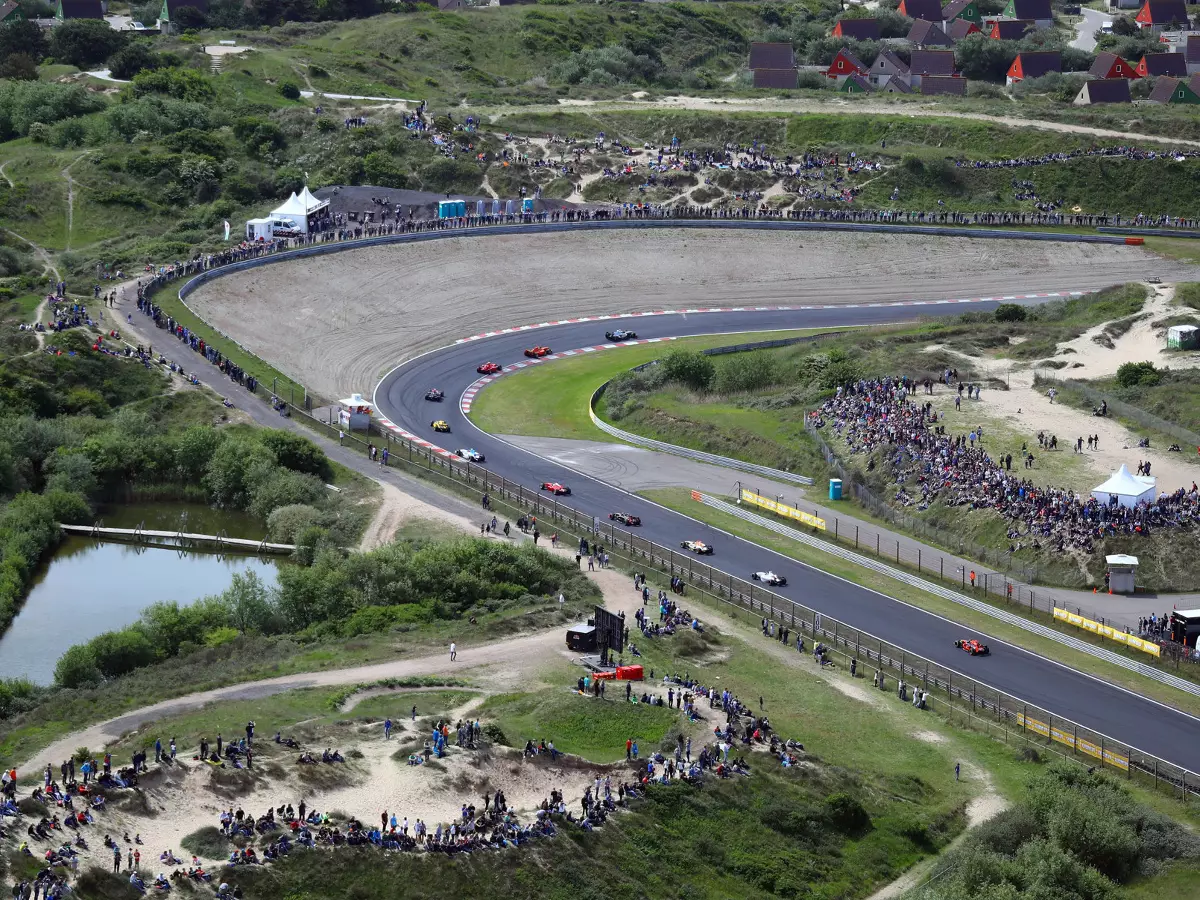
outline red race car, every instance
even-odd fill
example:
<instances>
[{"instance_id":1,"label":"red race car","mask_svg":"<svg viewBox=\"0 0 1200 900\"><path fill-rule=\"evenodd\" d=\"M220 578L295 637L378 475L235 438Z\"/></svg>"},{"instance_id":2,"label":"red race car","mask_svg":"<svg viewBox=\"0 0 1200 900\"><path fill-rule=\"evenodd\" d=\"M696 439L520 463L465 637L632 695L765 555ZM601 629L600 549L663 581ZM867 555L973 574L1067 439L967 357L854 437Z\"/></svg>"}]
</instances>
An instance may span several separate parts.
<instances>
[{"instance_id":1,"label":"red race car","mask_svg":"<svg viewBox=\"0 0 1200 900\"><path fill-rule=\"evenodd\" d=\"M525 350L524 353L526 357L535 358L542 358L551 354L552 353L551 348L544 346L537 346Z\"/></svg>"},{"instance_id":2,"label":"red race car","mask_svg":"<svg viewBox=\"0 0 1200 900\"><path fill-rule=\"evenodd\" d=\"M976 639L955 640L955 646L967 653L974 656L982 656L990 654L990 648Z\"/></svg>"},{"instance_id":3,"label":"red race car","mask_svg":"<svg viewBox=\"0 0 1200 900\"><path fill-rule=\"evenodd\" d=\"M543 482L540 489L549 491L556 495L571 495L571 488L556 482Z\"/></svg>"},{"instance_id":4,"label":"red race car","mask_svg":"<svg viewBox=\"0 0 1200 900\"><path fill-rule=\"evenodd\" d=\"M477 372L481 374L488 375L497 373L501 371L502 367L498 364L489 361L477 367Z\"/></svg>"}]
</instances>

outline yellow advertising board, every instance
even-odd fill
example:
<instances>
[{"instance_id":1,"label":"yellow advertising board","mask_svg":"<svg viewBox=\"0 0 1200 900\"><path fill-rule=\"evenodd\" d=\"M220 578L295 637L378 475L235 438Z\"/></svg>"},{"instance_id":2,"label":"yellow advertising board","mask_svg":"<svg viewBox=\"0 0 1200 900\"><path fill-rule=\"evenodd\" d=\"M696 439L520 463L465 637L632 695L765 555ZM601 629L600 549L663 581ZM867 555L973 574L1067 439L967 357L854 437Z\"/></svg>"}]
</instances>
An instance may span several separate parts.
<instances>
[{"instance_id":1,"label":"yellow advertising board","mask_svg":"<svg viewBox=\"0 0 1200 900\"><path fill-rule=\"evenodd\" d=\"M1083 629L1115 642L1120 643L1156 657L1160 656L1161 650L1158 644L1127 634L1123 631L1094 621L1060 608L1053 608L1053 614L1054 618Z\"/></svg>"},{"instance_id":2,"label":"yellow advertising board","mask_svg":"<svg viewBox=\"0 0 1200 900\"><path fill-rule=\"evenodd\" d=\"M1028 730L1090 756L1122 770L1128 770L1129 764L1128 757L1114 752L1083 738L1076 738L1073 732L1066 731L1018 713L1016 723Z\"/></svg>"},{"instance_id":3,"label":"yellow advertising board","mask_svg":"<svg viewBox=\"0 0 1200 900\"><path fill-rule=\"evenodd\" d=\"M775 513L780 516L798 521L807 526L821 530L826 530L825 519L804 512L770 498L766 498L746 489L741 489L741 501Z\"/></svg>"}]
</instances>

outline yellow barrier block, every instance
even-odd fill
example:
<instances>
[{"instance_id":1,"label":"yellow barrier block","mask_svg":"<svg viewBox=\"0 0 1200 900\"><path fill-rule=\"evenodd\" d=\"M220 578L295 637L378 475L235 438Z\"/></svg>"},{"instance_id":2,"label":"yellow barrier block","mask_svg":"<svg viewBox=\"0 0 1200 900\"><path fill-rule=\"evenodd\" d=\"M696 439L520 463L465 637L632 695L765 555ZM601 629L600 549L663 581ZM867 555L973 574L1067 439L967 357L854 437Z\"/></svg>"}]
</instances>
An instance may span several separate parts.
<instances>
[{"instance_id":1,"label":"yellow barrier block","mask_svg":"<svg viewBox=\"0 0 1200 900\"><path fill-rule=\"evenodd\" d=\"M1045 723L1018 713L1017 723L1028 730L1090 756L1122 770L1129 770L1128 756L1115 753L1082 738L1077 739L1073 733L1054 728Z\"/></svg>"},{"instance_id":2,"label":"yellow barrier block","mask_svg":"<svg viewBox=\"0 0 1200 900\"><path fill-rule=\"evenodd\" d=\"M741 500L772 512L778 515L798 521L805 525L821 530L826 530L825 519L804 512L770 498L764 497L746 489L741 490Z\"/></svg>"},{"instance_id":3,"label":"yellow barrier block","mask_svg":"<svg viewBox=\"0 0 1200 900\"><path fill-rule=\"evenodd\" d=\"M1144 640L1136 636L1128 634L1122 631L1086 618L1064 609L1054 608L1053 613L1054 618L1083 629L1115 642L1120 643L1156 657L1161 656L1161 648L1153 642Z\"/></svg>"}]
</instances>

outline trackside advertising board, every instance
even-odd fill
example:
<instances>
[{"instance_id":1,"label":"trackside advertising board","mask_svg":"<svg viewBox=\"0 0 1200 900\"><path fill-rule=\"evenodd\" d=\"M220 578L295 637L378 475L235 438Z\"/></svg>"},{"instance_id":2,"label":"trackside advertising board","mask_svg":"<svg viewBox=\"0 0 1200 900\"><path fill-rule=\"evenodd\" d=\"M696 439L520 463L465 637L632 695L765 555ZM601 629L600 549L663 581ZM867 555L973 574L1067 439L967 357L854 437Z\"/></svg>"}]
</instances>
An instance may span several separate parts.
<instances>
[{"instance_id":1,"label":"trackside advertising board","mask_svg":"<svg viewBox=\"0 0 1200 900\"><path fill-rule=\"evenodd\" d=\"M1017 723L1024 728L1100 760L1107 764L1123 770L1129 770L1129 761L1127 756L1115 753L1084 738L1077 738L1072 732L1068 732L1021 714L1017 714Z\"/></svg>"},{"instance_id":2,"label":"trackside advertising board","mask_svg":"<svg viewBox=\"0 0 1200 900\"><path fill-rule=\"evenodd\" d=\"M741 501L775 513L780 516L798 521L805 525L821 530L825 530L826 526L824 519L804 512L772 499L764 497L746 489L742 489L740 495Z\"/></svg>"},{"instance_id":3,"label":"trackside advertising board","mask_svg":"<svg viewBox=\"0 0 1200 900\"><path fill-rule=\"evenodd\" d=\"M1053 617L1115 642L1124 644L1130 647L1156 657L1160 657L1161 649L1156 643L1144 640L1133 635L1127 634L1122 631L1072 613L1064 609L1054 608Z\"/></svg>"}]
</instances>

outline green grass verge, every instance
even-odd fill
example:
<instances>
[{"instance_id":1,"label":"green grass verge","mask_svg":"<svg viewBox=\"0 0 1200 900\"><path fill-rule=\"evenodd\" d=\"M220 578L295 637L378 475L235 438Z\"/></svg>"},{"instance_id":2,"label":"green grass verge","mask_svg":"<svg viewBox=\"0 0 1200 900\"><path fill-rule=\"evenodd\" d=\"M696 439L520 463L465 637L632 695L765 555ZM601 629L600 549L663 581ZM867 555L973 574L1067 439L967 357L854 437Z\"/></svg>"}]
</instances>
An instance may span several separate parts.
<instances>
[{"instance_id":1,"label":"green grass verge","mask_svg":"<svg viewBox=\"0 0 1200 900\"><path fill-rule=\"evenodd\" d=\"M687 489L666 488L638 492L650 500L831 574L984 632L1028 650L1195 715L1200 715L1200 699L1171 688L1024 630L1004 623L884 576L866 570L776 534L772 531L693 501ZM1085 640L1085 632L1070 630L1072 636ZM1028 615L1015 607L1005 607L1016 614ZM1105 644L1105 648L1120 653L1118 646ZM1186 677L1191 673L1181 670L1175 674Z\"/></svg>"}]
</instances>

